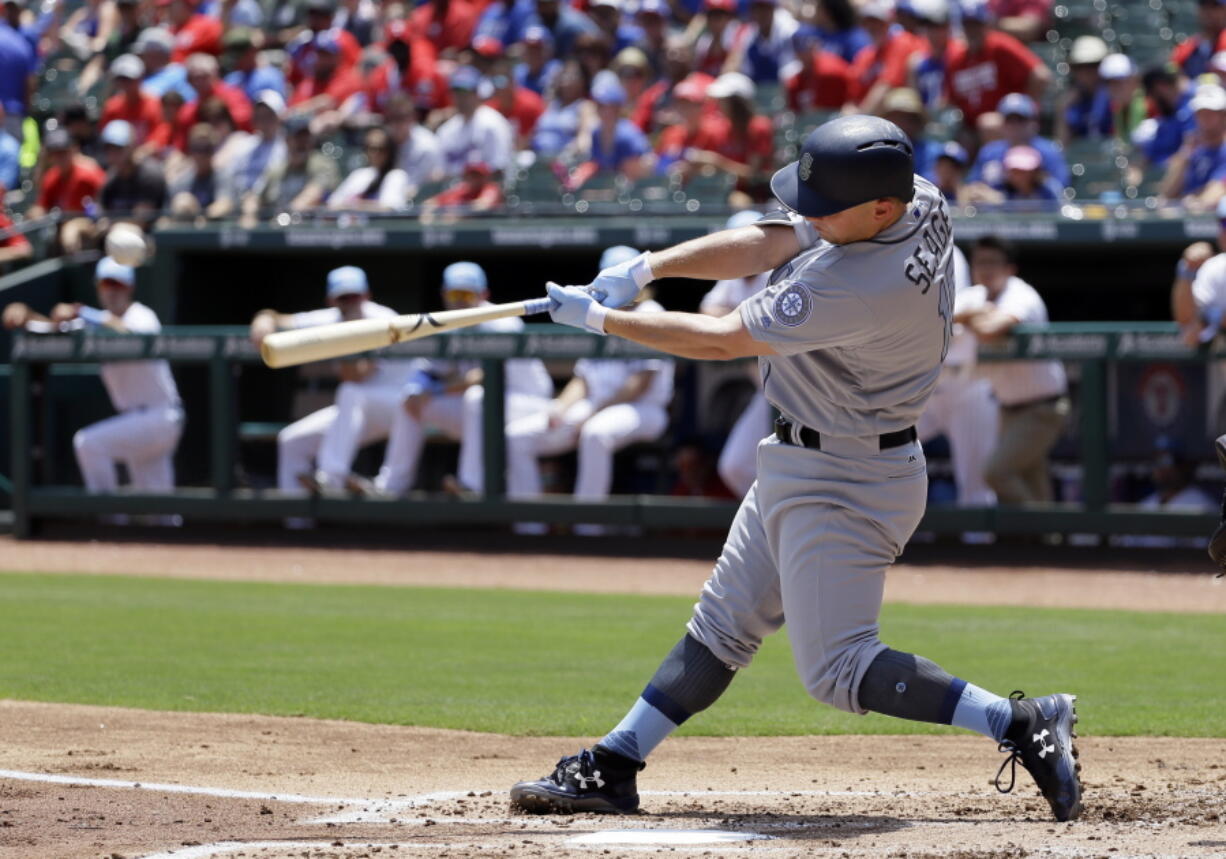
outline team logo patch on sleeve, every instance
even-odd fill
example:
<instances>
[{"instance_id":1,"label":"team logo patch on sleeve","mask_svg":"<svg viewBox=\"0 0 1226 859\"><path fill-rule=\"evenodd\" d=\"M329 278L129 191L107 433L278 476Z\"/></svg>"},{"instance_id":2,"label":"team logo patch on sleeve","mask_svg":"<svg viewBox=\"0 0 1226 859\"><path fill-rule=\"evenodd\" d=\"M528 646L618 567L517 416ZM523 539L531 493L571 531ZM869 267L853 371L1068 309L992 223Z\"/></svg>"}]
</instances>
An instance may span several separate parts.
<instances>
[{"instance_id":1,"label":"team logo patch on sleeve","mask_svg":"<svg viewBox=\"0 0 1226 859\"><path fill-rule=\"evenodd\" d=\"M785 286L776 297L773 306L773 315L780 324L787 326L798 326L807 320L811 311L812 301L809 289L802 283L794 282Z\"/></svg>"}]
</instances>

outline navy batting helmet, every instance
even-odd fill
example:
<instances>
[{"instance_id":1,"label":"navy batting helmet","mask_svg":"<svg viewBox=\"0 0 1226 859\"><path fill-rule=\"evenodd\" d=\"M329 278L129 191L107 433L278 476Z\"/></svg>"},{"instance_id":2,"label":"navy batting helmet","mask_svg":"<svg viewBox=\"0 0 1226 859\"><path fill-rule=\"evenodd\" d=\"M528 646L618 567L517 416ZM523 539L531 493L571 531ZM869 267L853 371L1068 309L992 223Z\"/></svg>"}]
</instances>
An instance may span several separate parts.
<instances>
[{"instance_id":1,"label":"navy batting helmet","mask_svg":"<svg viewBox=\"0 0 1226 859\"><path fill-rule=\"evenodd\" d=\"M804 216L820 218L881 197L896 197L908 202L914 194L913 146L905 133L892 122L874 116L854 115L834 119L814 129L803 141L800 159L783 167L771 179L771 191L786 206Z\"/></svg>"}]
</instances>

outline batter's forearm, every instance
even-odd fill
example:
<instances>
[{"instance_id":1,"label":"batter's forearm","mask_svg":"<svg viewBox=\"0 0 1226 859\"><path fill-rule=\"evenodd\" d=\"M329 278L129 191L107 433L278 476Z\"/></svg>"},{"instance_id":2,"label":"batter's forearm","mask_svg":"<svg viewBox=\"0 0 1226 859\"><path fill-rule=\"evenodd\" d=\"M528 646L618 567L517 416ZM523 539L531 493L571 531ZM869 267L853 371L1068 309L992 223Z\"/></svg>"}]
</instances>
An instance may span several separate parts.
<instances>
[{"instance_id":1,"label":"batter's forearm","mask_svg":"<svg viewBox=\"0 0 1226 859\"><path fill-rule=\"evenodd\" d=\"M610 310L604 320L604 328L606 332L669 354L697 360L728 360L752 355L771 354L769 347L752 339L741 323L738 312L719 318L699 314L676 312L644 313Z\"/></svg>"},{"instance_id":2,"label":"batter's forearm","mask_svg":"<svg viewBox=\"0 0 1226 859\"><path fill-rule=\"evenodd\" d=\"M791 226L751 226L723 231L688 241L664 250L650 253L648 260L655 279L674 277L713 280L742 278L772 270L793 257L800 251L800 244Z\"/></svg>"}]
</instances>

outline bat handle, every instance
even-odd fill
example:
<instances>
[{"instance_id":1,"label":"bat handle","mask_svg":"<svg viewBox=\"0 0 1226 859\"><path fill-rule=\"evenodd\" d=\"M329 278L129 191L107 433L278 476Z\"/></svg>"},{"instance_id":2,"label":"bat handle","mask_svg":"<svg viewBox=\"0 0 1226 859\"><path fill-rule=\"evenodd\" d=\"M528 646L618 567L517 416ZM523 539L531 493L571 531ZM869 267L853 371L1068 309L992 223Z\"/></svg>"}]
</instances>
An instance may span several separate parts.
<instances>
[{"instance_id":1,"label":"bat handle","mask_svg":"<svg viewBox=\"0 0 1226 859\"><path fill-rule=\"evenodd\" d=\"M548 296L535 299L527 300L523 302L524 311L522 315L534 315L549 312L552 300Z\"/></svg>"}]
</instances>

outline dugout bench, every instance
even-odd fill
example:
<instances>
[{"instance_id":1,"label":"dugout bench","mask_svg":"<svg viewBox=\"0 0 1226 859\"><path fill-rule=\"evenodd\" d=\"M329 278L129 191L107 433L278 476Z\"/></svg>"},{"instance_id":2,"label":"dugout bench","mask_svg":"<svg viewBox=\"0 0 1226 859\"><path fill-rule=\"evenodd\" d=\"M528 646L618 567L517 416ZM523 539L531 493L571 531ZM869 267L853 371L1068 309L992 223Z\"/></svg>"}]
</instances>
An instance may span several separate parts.
<instances>
[{"instance_id":1,"label":"dugout bench","mask_svg":"<svg viewBox=\"0 0 1226 859\"><path fill-rule=\"evenodd\" d=\"M43 519L178 513L187 520L275 522L288 517L311 517L322 523L379 523L391 525L504 524L516 521L593 522L658 529L727 527L735 511L735 503L654 495L617 496L601 502L578 502L567 496L529 502L512 502L505 499L504 388L503 361L528 356L545 359L630 358L658 354L626 341L547 325L530 327L524 334L453 333L401 344L384 351L388 356L480 360L485 373L484 423L485 493L477 499L419 492L394 500L327 494L318 497L236 487L234 469L240 436L268 429L238 420L235 392L245 372L290 373L264 369L245 327L168 327L155 336L88 333L14 336L9 373L11 476L15 536L30 536ZM48 444L34 433L35 392L58 366L157 358L207 371L207 403L187 403L189 423L207 414L208 486L184 486L169 494L120 493L96 496L75 485L39 485L35 480L35 465ZM931 504L919 529L930 532L1149 534L1204 537L1217 524L1218 515L1138 510L1134 505L1108 505L1110 428L1108 392L1115 380L1111 367L1142 363L1174 365L1226 358L1226 354L1185 347L1172 323L1055 323L1045 326L1020 326L1015 337L981 351L981 360L1058 359L1065 361L1078 392L1075 455L1081 462L1081 501L1020 508L961 508Z\"/></svg>"}]
</instances>

